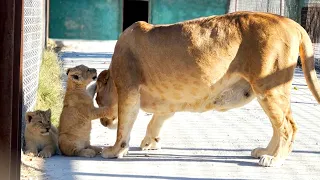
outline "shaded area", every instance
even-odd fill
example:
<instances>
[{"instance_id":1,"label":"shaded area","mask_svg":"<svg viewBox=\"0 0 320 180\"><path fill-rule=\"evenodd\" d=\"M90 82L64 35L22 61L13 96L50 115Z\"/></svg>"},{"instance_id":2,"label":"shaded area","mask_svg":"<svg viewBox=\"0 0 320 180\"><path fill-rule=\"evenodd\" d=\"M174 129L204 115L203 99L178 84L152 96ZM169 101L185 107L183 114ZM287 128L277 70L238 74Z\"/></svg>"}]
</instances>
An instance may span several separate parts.
<instances>
[{"instance_id":1,"label":"shaded area","mask_svg":"<svg viewBox=\"0 0 320 180\"><path fill-rule=\"evenodd\" d=\"M138 21L143 21L148 22L149 6L149 2L147 1L128 0L124 0L123 3L124 3L123 6L123 31L128 27L134 23Z\"/></svg>"},{"instance_id":2,"label":"shaded area","mask_svg":"<svg viewBox=\"0 0 320 180\"><path fill-rule=\"evenodd\" d=\"M64 60L64 58L76 58L74 59L79 58L112 58L113 53L100 52L88 53L81 52L77 52L71 51L73 52L65 52L59 53L59 56L61 60Z\"/></svg>"}]
</instances>

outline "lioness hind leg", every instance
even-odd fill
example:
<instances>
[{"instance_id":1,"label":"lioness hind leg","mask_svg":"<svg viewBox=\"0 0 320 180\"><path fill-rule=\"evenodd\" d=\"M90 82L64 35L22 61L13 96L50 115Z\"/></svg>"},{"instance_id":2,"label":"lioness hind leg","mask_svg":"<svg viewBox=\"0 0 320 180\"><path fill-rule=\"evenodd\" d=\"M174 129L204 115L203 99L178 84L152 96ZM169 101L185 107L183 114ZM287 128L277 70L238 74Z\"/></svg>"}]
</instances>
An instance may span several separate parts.
<instances>
[{"instance_id":1,"label":"lioness hind leg","mask_svg":"<svg viewBox=\"0 0 320 180\"><path fill-rule=\"evenodd\" d=\"M140 146L142 150L152 150L161 149L160 142L160 137L163 125L164 125L164 123L174 115L174 113L170 113L168 114L164 114L158 115L160 114L154 114L151 120L148 125L145 137L144 138L142 141Z\"/></svg>"},{"instance_id":2,"label":"lioness hind leg","mask_svg":"<svg viewBox=\"0 0 320 180\"><path fill-rule=\"evenodd\" d=\"M129 92L125 91L119 91L118 89L118 109L119 114L118 117L118 121L117 138L115 143L114 146L110 147L104 148L101 155L105 158L121 158L127 154L129 147L130 134L133 126L138 114L140 106L140 94L138 88L130 91Z\"/></svg>"},{"instance_id":3,"label":"lioness hind leg","mask_svg":"<svg viewBox=\"0 0 320 180\"><path fill-rule=\"evenodd\" d=\"M290 92L287 94L283 91L279 90L271 90L265 93L263 97L258 97L258 101L268 116L271 122L273 129L273 136L267 148L258 148L254 149L251 153L253 157L260 157L259 164L263 166L275 166L282 165L283 162L292 150L292 143L295 137L296 132L297 128L295 123L292 117L290 105Z\"/></svg>"}]
</instances>

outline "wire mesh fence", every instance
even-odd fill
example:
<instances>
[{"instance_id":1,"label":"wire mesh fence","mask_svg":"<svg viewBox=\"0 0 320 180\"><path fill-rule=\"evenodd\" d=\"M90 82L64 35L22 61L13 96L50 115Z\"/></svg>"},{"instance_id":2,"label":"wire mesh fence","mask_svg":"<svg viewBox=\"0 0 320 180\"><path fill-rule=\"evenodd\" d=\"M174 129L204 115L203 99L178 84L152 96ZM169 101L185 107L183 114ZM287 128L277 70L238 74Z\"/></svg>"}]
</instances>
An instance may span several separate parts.
<instances>
[{"instance_id":1,"label":"wire mesh fence","mask_svg":"<svg viewBox=\"0 0 320 180\"><path fill-rule=\"evenodd\" d=\"M37 91L38 87L39 73L41 63L44 44L45 34L45 14L44 10L45 0L24 0L23 25L23 104L22 115L24 120L24 115L26 111L32 111L35 106L36 102ZM22 131L24 130L25 125L22 119Z\"/></svg>"},{"instance_id":2,"label":"wire mesh fence","mask_svg":"<svg viewBox=\"0 0 320 180\"><path fill-rule=\"evenodd\" d=\"M277 14L285 16L290 18L298 22L300 21L302 25L308 32L312 40L315 52L315 64L317 69L320 70L320 43L318 39L320 39L320 31L318 30L320 25L320 1L316 0L304 1L306 7L300 9L300 0L230 0L228 12L243 11L253 11L268 12Z\"/></svg>"}]
</instances>

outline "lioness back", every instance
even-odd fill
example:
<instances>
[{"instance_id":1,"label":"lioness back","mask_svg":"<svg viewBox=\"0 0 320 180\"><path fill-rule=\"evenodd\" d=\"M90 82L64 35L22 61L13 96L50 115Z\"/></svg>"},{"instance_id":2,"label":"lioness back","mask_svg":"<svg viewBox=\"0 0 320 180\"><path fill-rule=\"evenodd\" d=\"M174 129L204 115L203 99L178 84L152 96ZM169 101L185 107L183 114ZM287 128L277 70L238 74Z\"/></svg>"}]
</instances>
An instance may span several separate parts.
<instances>
[{"instance_id":1,"label":"lioness back","mask_svg":"<svg viewBox=\"0 0 320 180\"><path fill-rule=\"evenodd\" d=\"M234 104L236 101L247 102L253 98L249 80L264 74L251 74L253 69L258 69L261 62L261 54L262 48L259 44L263 44L265 54L282 54L284 41L288 44L292 44L292 48L299 48L295 42L299 41L300 33L297 23L287 18L272 14L244 12L240 12L219 16L211 16L169 25L154 25L143 22L138 22L130 26L120 37L117 43L111 65L110 70L115 82L120 83L125 73L129 71L135 71L136 76L132 77L133 81L140 84L142 93L142 108L150 112L153 108L149 100L144 101L143 99L156 99L157 108L160 112L167 111L167 107L171 104L180 104L169 111L179 111L183 110L203 112L214 107L223 111L231 106L238 107L244 103ZM225 100L230 99L238 94L248 94L242 99L237 99L230 105L219 105L219 102L214 103L213 96L220 94L225 88L239 83L244 92L236 91L228 96ZM121 72L117 72L113 67L122 67ZM296 52L292 56L298 56ZM208 101L213 103L201 103ZM201 91L197 90L201 87Z\"/></svg>"}]
</instances>

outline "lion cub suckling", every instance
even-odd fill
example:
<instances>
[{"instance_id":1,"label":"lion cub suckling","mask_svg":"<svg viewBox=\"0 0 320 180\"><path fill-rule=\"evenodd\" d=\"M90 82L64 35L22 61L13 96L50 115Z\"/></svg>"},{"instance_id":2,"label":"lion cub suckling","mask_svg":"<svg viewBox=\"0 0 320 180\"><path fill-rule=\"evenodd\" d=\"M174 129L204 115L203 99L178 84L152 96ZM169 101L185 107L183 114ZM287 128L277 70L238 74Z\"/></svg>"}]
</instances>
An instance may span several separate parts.
<instances>
[{"instance_id":1,"label":"lion cub suckling","mask_svg":"<svg viewBox=\"0 0 320 180\"><path fill-rule=\"evenodd\" d=\"M60 117L59 132L59 146L61 151L64 155L71 156L93 157L102 151L100 147L91 146L90 143L91 119L92 120L104 117L108 117L108 109L103 107L99 108L94 107L92 96L88 93L86 88L88 84L97 78L97 74L96 69L87 67L83 65L80 65L73 68L68 68L67 73L68 77L63 109Z\"/></svg>"},{"instance_id":2,"label":"lion cub suckling","mask_svg":"<svg viewBox=\"0 0 320 180\"><path fill-rule=\"evenodd\" d=\"M45 111L39 110L31 112L27 112L25 116L26 123L25 134L24 132L25 138L25 144L26 142L25 150L26 150L25 154L32 156L37 156L45 158L51 157L53 155L59 153L58 144L57 139L58 141L58 132L56 128L52 125L51 124L51 110L49 109Z\"/></svg>"}]
</instances>

